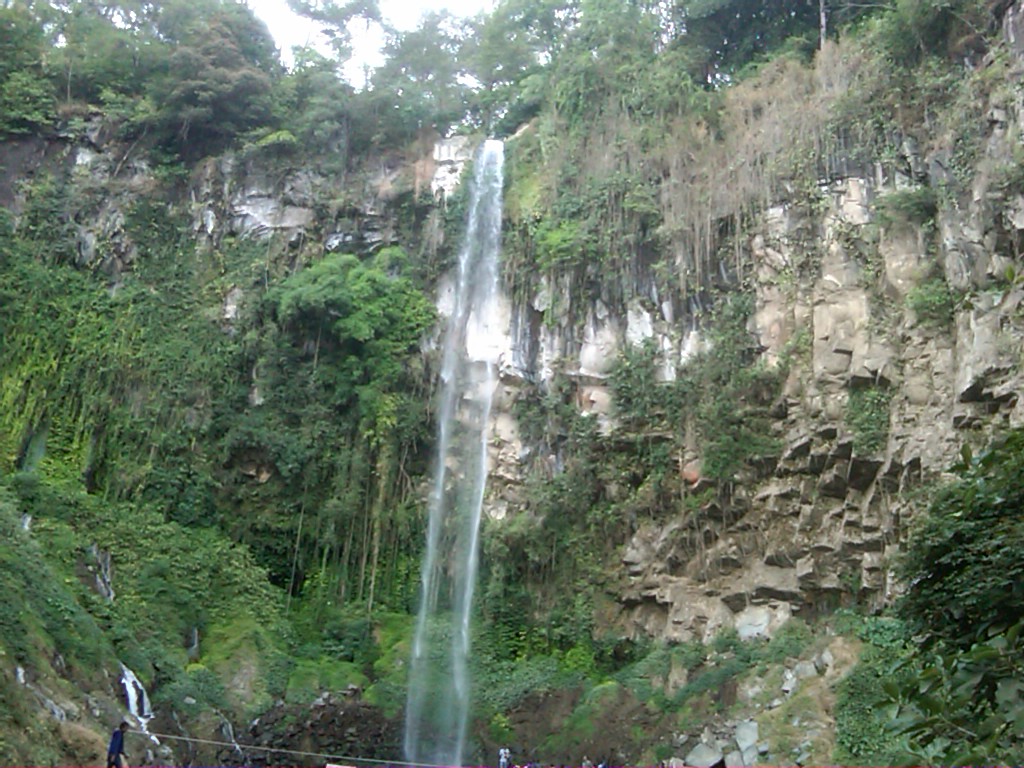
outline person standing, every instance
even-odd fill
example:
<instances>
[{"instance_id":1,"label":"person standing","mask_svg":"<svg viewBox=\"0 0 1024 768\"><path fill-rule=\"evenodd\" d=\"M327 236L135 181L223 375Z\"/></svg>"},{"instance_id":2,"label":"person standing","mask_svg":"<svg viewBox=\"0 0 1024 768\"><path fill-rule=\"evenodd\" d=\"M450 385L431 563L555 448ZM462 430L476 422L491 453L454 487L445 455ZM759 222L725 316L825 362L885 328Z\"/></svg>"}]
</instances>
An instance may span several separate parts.
<instances>
[{"instance_id":1,"label":"person standing","mask_svg":"<svg viewBox=\"0 0 1024 768\"><path fill-rule=\"evenodd\" d=\"M107 768L127 768L127 756L124 750L124 736L127 731L129 726L127 722L122 721L118 727L113 731L108 748L107 757Z\"/></svg>"}]
</instances>

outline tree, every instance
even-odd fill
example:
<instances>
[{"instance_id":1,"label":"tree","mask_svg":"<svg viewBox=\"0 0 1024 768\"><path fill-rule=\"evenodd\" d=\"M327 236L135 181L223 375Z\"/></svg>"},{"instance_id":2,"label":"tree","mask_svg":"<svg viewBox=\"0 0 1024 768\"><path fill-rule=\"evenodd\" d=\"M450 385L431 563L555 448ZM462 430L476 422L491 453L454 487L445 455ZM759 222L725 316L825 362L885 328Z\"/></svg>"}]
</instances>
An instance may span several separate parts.
<instances>
[{"instance_id":1,"label":"tree","mask_svg":"<svg viewBox=\"0 0 1024 768\"><path fill-rule=\"evenodd\" d=\"M353 89L341 79L337 62L322 55L311 48L296 48L294 68L280 84L276 101L280 106L280 118L285 128L290 130L300 145L310 150L315 157L322 158L325 164L345 167L351 151L353 128Z\"/></svg>"},{"instance_id":2,"label":"tree","mask_svg":"<svg viewBox=\"0 0 1024 768\"><path fill-rule=\"evenodd\" d=\"M52 122L54 118L53 88L43 67L46 42L39 22L24 8L16 6L11 8L0 8L0 134L30 133Z\"/></svg>"},{"instance_id":3,"label":"tree","mask_svg":"<svg viewBox=\"0 0 1024 768\"><path fill-rule=\"evenodd\" d=\"M682 0L681 9L687 44L703 51L704 70L701 79L711 84L737 71L744 65L769 52L788 38L808 33L819 28L820 21L818 0Z\"/></svg>"},{"instance_id":4,"label":"tree","mask_svg":"<svg viewBox=\"0 0 1024 768\"><path fill-rule=\"evenodd\" d=\"M504 0L490 14L480 15L470 22L471 32L460 52L461 65L477 84L470 104L477 123L492 132L499 123L504 123L506 133L513 130L539 110L543 93L542 71L557 50L563 29L559 24L559 18L566 19L570 14L568 7L544 0Z\"/></svg>"},{"instance_id":5,"label":"tree","mask_svg":"<svg viewBox=\"0 0 1024 768\"><path fill-rule=\"evenodd\" d=\"M130 30L117 26L103 14L83 3L72 7L63 19L62 30L64 45L56 50L56 58L62 69L62 88L65 100L69 102L76 99L94 103L103 90L121 94L135 95L141 91L141 58L138 36Z\"/></svg>"},{"instance_id":6,"label":"tree","mask_svg":"<svg viewBox=\"0 0 1024 768\"><path fill-rule=\"evenodd\" d=\"M254 414L245 434L239 431L235 442L248 451L255 442L279 453L279 466L290 461L289 476L299 481L295 496L301 499L300 520L306 507L319 507L313 526L295 523L294 517L275 512L272 520L252 524L250 531L269 530L266 545L281 572L281 534L290 525L295 535L287 581L297 589L309 566L320 560L322 578L327 563L333 563L335 584L321 598L334 601L351 584L357 599L382 600L378 567L385 551L404 550L401 515L392 521L390 511L403 505L410 490L404 464L424 434L427 413L421 398L417 397L419 341L435 319L432 304L404 275L406 256L399 248L385 248L365 264L353 255L331 255L287 279L268 295L268 305L286 340L291 340L294 356L280 361L282 379L267 390L284 419L271 427Z\"/></svg>"},{"instance_id":7,"label":"tree","mask_svg":"<svg viewBox=\"0 0 1024 768\"><path fill-rule=\"evenodd\" d=\"M898 572L909 587L897 609L920 640L919 652L907 663L920 671L906 685L885 687L897 718L893 726L908 737L911 754L923 764L1019 764L1024 757L1019 738L1024 726L1024 560L1020 555L1024 542L1024 429L1011 431L977 459L965 448L962 461L955 469L961 477L938 492L921 523L913 530Z\"/></svg>"},{"instance_id":8,"label":"tree","mask_svg":"<svg viewBox=\"0 0 1024 768\"><path fill-rule=\"evenodd\" d=\"M461 121L466 113L467 88L460 81L459 53L467 34L466 28L454 17L446 13L432 13L425 16L415 30L403 33L393 32L385 46L386 62L373 74L370 87L380 106L379 116L384 124L395 126L392 135L410 137L423 128L433 128L444 134L451 125Z\"/></svg>"},{"instance_id":9,"label":"tree","mask_svg":"<svg viewBox=\"0 0 1024 768\"><path fill-rule=\"evenodd\" d=\"M279 72L274 45L267 29L243 6L229 4L215 9L208 17L192 19L189 26L176 33L182 36L169 57L168 70L154 80L150 93L153 101L161 106L158 120L166 141L192 155L212 153L222 148L240 133L266 124L272 117L272 82Z\"/></svg>"},{"instance_id":10,"label":"tree","mask_svg":"<svg viewBox=\"0 0 1024 768\"><path fill-rule=\"evenodd\" d=\"M434 320L433 308L422 293L406 278L400 276L400 264L406 259L401 249L389 248L382 251L366 265L353 255L332 255L289 278L269 298L283 327L297 334L302 345L313 342L319 381L332 392L332 399L337 407L346 409L355 405L363 418L375 413L377 399L385 394L401 392L406 384L410 384L411 358L417 351L420 338Z\"/></svg>"},{"instance_id":11,"label":"tree","mask_svg":"<svg viewBox=\"0 0 1024 768\"><path fill-rule=\"evenodd\" d=\"M372 23L382 24L382 20L377 0L351 0L340 4L335 0L288 0L289 7L296 13L321 23L323 34L329 39L339 61L345 61L351 56L351 26L354 21L361 20L368 26Z\"/></svg>"},{"instance_id":12,"label":"tree","mask_svg":"<svg viewBox=\"0 0 1024 768\"><path fill-rule=\"evenodd\" d=\"M991 628L980 636L965 651L946 648L914 658L897 667L897 674L906 669L916 669L916 673L898 685L891 679L882 683L895 716L890 728L905 736L913 765L1020 765L1024 760L1024 747L1019 741L1024 725L1024 619L1008 628Z\"/></svg>"},{"instance_id":13,"label":"tree","mask_svg":"<svg viewBox=\"0 0 1024 768\"><path fill-rule=\"evenodd\" d=\"M965 459L957 468L961 479L941 490L929 507L928 514L912 533L899 573L910 586L900 605L900 611L916 633L921 634L928 646L940 643L965 650L992 628L1005 628L1024 618L1024 560L1019 556L1024 543L1024 518L1020 513L1024 506L1024 430L1015 430L977 459L965 452Z\"/></svg>"}]
</instances>

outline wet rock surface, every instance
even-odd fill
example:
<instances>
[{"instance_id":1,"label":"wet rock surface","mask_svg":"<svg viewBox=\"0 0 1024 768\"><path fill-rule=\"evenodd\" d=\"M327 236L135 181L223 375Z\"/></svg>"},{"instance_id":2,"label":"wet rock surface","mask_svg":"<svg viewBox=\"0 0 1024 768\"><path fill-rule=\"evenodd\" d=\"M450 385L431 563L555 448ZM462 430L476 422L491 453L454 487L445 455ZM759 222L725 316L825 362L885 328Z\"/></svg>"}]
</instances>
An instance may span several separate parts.
<instances>
[{"instance_id":1,"label":"wet rock surface","mask_svg":"<svg viewBox=\"0 0 1024 768\"><path fill-rule=\"evenodd\" d=\"M370 760L394 760L402 751L402 730L400 721L388 718L377 708L349 696L342 697L325 694L308 706L279 704L269 710L249 726L241 753L224 746L217 759L232 765L269 766L302 766L327 762L343 762L346 758Z\"/></svg>"}]
</instances>

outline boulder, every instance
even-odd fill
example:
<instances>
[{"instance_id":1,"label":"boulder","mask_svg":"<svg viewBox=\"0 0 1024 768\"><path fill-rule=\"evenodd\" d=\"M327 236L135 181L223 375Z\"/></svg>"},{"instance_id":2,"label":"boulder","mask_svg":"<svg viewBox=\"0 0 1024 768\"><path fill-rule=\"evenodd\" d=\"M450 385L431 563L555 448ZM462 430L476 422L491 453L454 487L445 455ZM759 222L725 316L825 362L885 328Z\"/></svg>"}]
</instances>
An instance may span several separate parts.
<instances>
[{"instance_id":1,"label":"boulder","mask_svg":"<svg viewBox=\"0 0 1024 768\"><path fill-rule=\"evenodd\" d=\"M800 661L795 666L793 670L793 674L797 680L817 676L818 672L815 665L812 661Z\"/></svg>"},{"instance_id":2,"label":"boulder","mask_svg":"<svg viewBox=\"0 0 1024 768\"><path fill-rule=\"evenodd\" d=\"M753 720L747 720L740 723L736 726L735 737L736 743L739 750L745 753L748 749L753 748L756 750L759 736L759 727L757 722Z\"/></svg>"},{"instance_id":3,"label":"boulder","mask_svg":"<svg viewBox=\"0 0 1024 768\"><path fill-rule=\"evenodd\" d=\"M685 761L685 766L694 766L698 768L717 768L725 765L723 753L718 749L701 742L693 748L686 756Z\"/></svg>"}]
</instances>

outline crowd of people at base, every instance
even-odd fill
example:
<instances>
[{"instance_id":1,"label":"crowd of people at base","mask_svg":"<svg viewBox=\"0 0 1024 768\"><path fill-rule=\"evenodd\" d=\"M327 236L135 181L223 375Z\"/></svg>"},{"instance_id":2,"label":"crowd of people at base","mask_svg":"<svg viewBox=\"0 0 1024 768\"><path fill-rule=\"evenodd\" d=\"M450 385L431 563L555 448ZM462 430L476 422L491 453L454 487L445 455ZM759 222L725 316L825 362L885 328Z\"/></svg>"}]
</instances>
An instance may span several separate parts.
<instances>
[{"instance_id":1,"label":"crowd of people at base","mask_svg":"<svg viewBox=\"0 0 1024 768\"><path fill-rule=\"evenodd\" d=\"M512 763L511 752L506 746L499 749L498 758L498 768L542 768L541 764L536 761L529 761L522 764ZM584 755L578 768L609 768L608 762L604 759L596 765L590 760L588 756ZM567 768L561 764L558 768ZM556 768L557 767L553 765L548 768Z\"/></svg>"}]
</instances>

